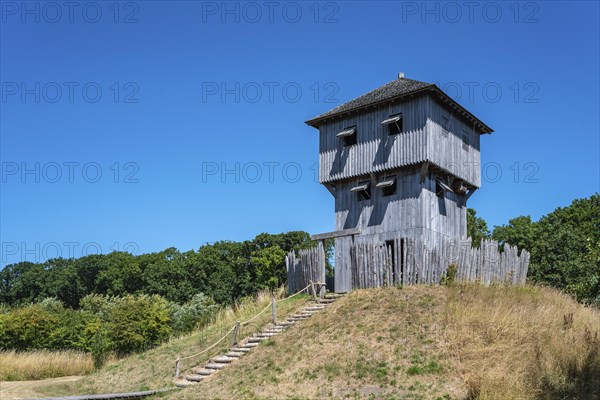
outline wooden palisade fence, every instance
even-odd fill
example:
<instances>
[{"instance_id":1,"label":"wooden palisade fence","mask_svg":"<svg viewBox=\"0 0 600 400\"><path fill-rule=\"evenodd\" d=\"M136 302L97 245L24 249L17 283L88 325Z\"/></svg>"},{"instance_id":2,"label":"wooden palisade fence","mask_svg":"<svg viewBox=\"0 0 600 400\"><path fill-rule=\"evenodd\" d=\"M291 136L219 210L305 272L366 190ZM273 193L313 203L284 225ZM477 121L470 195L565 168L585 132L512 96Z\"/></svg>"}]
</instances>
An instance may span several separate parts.
<instances>
[{"instance_id":1,"label":"wooden palisade fence","mask_svg":"<svg viewBox=\"0 0 600 400\"><path fill-rule=\"evenodd\" d=\"M286 256L286 264L288 279L288 292L294 293L308 286L311 282L316 283L325 283L325 251L322 243L318 242L317 246L312 248L301 250L297 254L293 251Z\"/></svg>"},{"instance_id":2,"label":"wooden palisade fence","mask_svg":"<svg viewBox=\"0 0 600 400\"><path fill-rule=\"evenodd\" d=\"M389 241L385 243L371 243L357 240L350 248L350 258L352 274L352 288L368 288L386 286L397 284L407 285L418 284L440 284L447 275L450 267L454 269L454 280L461 282L477 282L487 285L495 283L501 283L517 285L525 283L529 261L529 253L523 249L519 255L516 247L505 244L501 252L497 241L489 240L482 240L479 248L472 247L471 239L460 241L437 241L435 246L421 239L409 238L396 238L392 247ZM318 248L301 251L297 257L292 251L286 259L290 291L296 291L308 284L310 280L323 282L325 269L323 246L319 244Z\"/></svg>"}]
</instances>

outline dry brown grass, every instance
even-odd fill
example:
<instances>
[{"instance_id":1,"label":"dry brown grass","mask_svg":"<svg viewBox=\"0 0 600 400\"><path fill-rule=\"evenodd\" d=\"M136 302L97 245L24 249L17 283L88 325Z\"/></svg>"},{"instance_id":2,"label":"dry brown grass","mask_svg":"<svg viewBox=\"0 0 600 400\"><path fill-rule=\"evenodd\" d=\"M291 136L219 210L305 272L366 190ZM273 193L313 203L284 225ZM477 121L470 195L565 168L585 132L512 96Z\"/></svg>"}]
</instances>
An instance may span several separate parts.
<instances>
[{"instance_id":1,"label":"dry brown grass","mask_svg":"<svg viewBox=\"0 0 600 400\"><path fill-rule=\"evenodd\" d=\"M447 291L448 297L446 333L447 353L452 357L454 365L467 384L468 396L472 398L487 399L600 399L600 312L576 303L568 296L555 290L531 287L514 288L504 287L457 286Z\"/></svg>"},{"instance_id":2,"label":"dry brown grass","mask_svg":"<svg viewBox=\"0 0 600 400\"><path fill-rule=\"evenodd\" d=\"M32 351L26 352L4 351L0 351L0 381L11 381L32 380L77 375L84 375L90 373L94 368L91 356L89 354L72 351Z\"/></svg>"},{"instance_id":3,"label":"dry brown grass","mask_svg":"<svg viewBox=\"0 0 600 400\"><path fill-rule=\"evenodd\" d=\"M262 345L260 351L254 352L238 361L231 367L209 378L197 386L172 394L169 398L265 398L337 398L360 397L428 399L600 399L600 358L598 338L600 327L600 313L576 303L557 291L541 288L489 287L471 286L420 286L356 291L335 303L330 308Z\"/></svg>"},{"instance_id":4,"label":"dry brown grass","mask_svg":"<svg viewBox=\"0 0 600 400\"><path fill-rule=\"evenodd\" d=\"M198 385L166 396L173 399L259 398L263 399L372 397L390 399L551 399L600 400L600 312L583 306L557 291L538 287L491 287L451 285L447 286L420 286L355 291L281 335L262 343L258 349ZM257 303L246 303L222 312L219 324L214 324L205 331L175 340L151 351L122 360L55 394L104 393L171 386L175 356L200 351L225 333L236 319L247 319L268 304L271 295L263 294ZM277 309L283 315L300 307L307 299L299 299ZM224 348L217 348L215 352L195 359L192 363L200 363ZM266 312L255 328L267 322L270 313Z\"/></svg>"},{"instance_id":5,"label":"dry brown grass","mask_svg":"<svg viewBox=\"0 0 600 400\"><path fill-rule=\"evenodd\" d=\"M204 329L182 337L174 339L156 348L118 360L74 383L62 385L59 389L51 385L46 388L37 388L41 393L45 391L54 395L68 395L122 392L155 389L172 386L175 369L175 359L179 356L183 357L202 351L224 335L234 325L236 320L244 321L255 315L270 303L272 294L268 292L261 292L254 298L224 309L220 311L215 321ZM228 348L229 340L224 340L221 344L210 351L199 356L182 362L182 373L189 372L190 367L206 361ZM272 317L269 309L262 316L249 325L240 330L240 338L260 330ZM306 302L306 297L300 296L278 304L278 315L286 315ZM283 290L279 290L276 296L283 297Z\"/></svg>"}]
</instances>

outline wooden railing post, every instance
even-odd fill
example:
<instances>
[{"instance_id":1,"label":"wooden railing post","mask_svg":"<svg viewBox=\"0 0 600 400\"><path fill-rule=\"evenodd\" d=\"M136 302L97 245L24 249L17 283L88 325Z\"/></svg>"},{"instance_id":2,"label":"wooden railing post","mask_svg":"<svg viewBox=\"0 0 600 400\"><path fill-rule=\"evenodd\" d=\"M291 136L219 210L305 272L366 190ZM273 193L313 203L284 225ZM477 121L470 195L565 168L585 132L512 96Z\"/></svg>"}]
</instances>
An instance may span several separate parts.
<instances>
[{"instance_id":1,"label":"wooden railing post","mask_svg":"<svg viewBox=\"0 0 600 400\"><path fill-rule=\"evenodd\" d=\"M311 290L313 297L313 298L316 303L317 299L317 296L314 282L311 279L310 284Z\"/></svg>"},{"instance_id":2,"label":"wooden railing post","mask_svg":"<svg viewBox=\"0 0 600 400\"><path fill-rule=\"evenodd\" d=\"M326 288L326 284L324 283L320 283L320 287L319 294L320 299L323 299L325 294Z\"/></svg>"},{"instance_id":3,"label":"wooden railing post","mask_svg":"<svg viewBox=\"0 0 600 400\"><path fill-rule=\"evenodd\" d=\"M274 296L272 298L272 322L275 326L276 324L276 300Z\"/></svg>"},{"instance_id":4,"label":"wooden railing post","mask_svg":"<svg viewBox=\"0 0 600 400\"><path fill-rule=\"evenodd\" d=\"M237 335L239 330L240 322L241 321L236 321L232 335L231 341L230 343L230 347L233 347L237 342Z\"/></svg>"},{"instance_id":5,"label":"wooden railing post","mask_svg":"<svg viewBox=\"0 0 600 400\"><path fill-rule=\"evenodd\" d=\"M175 379L178 379L180 374L180 357L178 356L176 360L176 364Z\"/></svg>"}]
</instances>

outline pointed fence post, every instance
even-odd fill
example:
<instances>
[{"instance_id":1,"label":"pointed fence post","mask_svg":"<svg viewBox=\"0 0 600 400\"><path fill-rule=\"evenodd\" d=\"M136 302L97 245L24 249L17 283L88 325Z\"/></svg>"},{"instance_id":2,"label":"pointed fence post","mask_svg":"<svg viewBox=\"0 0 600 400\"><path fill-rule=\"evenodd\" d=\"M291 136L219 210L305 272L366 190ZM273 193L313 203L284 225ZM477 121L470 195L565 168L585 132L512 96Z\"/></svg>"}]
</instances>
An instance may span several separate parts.
<instances>
[{"instance_id":1,"label":"pointed fence post","mask_svg":"<svg viewBox=\"0 0 600 400\"><path fill-rule=\"evenodd\" d=\"M180 357L178 356L176 360L176 364L175 379L178 379L180 374Z\"/></svg>"},{"instance_id":2,"label":"pointed fence post","mask_svg":"<svg viewBox=\"0 0 600 400\"><path fill-rule=\"evenodd\" d=\"M241 321L236 321L233 332L230 344L230 347L233 347L237 342L237 335L239 330L240 322Z\"/></svg>"},{"instance_id":3,"label":"pointed fence post","mask_svg":"<svg viewBox=\"0 0 600 400\"><path fill-rule=\"evenodd\" d=\"M274 296L272 298L272 322L275 326L276 324L276 300Z\"/></svg>"}]
</instances>

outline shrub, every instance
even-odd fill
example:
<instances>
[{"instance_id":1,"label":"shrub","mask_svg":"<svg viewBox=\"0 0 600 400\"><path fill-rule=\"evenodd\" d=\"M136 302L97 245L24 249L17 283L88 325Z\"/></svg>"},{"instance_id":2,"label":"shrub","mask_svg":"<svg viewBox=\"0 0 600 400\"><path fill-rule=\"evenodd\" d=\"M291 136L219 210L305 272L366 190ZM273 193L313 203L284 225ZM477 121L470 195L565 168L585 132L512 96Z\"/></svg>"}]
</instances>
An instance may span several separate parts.
<instances>
[{"instance_id":1,"label":"shrub","mask_svg":"<svg viewBox=\"0 0 600 400\"><path fill-rule=\"evenodd\" d=\"M21 350L49 348L50 344L49 338L52 332L60 321L58 315L47 310L39 304L30 305L30 306L14 309L9 313L3 314L0 332L0 349L10 349Z\"/></svg>"},{"instance_id":2,"label":"shrub","mask_svg":"<svg viewBox=\"0 0 600 400\"><path fill-rule=\"evenodd\" d=\"M99 329L92 338L90 347L93 363L95 369L99 369L103 367L109 357L114 345L110 339L108 333L105 329Z\"/></svg>"},{"instance_id":3,"label":"shrub","mask_svg":"<svg viewBox=\"0 0 600 400\"><path fill-rule=\"evenodd\" d=\"M446 276L442 277L441 284L446 285L454 283L456 278L457 271L458 265L453 263L449 265L447 271Z\"/></svg>"},{"instance_id":4,"label":"shrub","mask_svg":"<svg viewBox=\"0 0 600 400\"><path fill-rule=\"evenodd\" d=\"M137 296L129 295L120 299L111 309L108 326L109 337L114 344L114 349L119 355L123 355L148 349L157 345L169 337L171 333L168 302L158 295L149 296L145 295Z\"/></svg>"},{"instance_id":5,"label":"shrub","mask_svg":"<svg viewBox=\"0 0 600 400\"><path fill-rule=\"evenodd\" d=\"M202 292L193 296L191 300L184 304L180 305L174 303L170 303L170 311L171 325L174 332L179 333L186 333L191 331L198 327L201 327L211 322L214 317L216 312L219 308L211 297L206 296Z\"/></svg>"},{"instance_id":6,"label":"shrub","mask_svg":"<svg viewBox=\"0 0 600 400\"><path fill-rule=\"evenodd\" d=\"M65 309L55 315L59 317L59 322L50 333L48 339L48 349L61 350L71 349L88 353L91 349L91 344L93 336L99 328L99 318L85 311L75 311L71 309Z\"/></svg>"}]
</instances>

